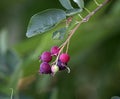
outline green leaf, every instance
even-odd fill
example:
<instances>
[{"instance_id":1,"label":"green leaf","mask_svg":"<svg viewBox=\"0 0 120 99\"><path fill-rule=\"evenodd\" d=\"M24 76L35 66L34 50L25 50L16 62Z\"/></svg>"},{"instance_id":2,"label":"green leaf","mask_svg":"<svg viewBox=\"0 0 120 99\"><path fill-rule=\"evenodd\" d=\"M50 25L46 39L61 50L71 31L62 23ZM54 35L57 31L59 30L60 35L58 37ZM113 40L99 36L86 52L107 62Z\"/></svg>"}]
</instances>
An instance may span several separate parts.
<instances>
[{"instance_id":1,"label":"green leaf","mask_svg":"<svg viewBox=\"0 0 120 99\"><path fill-rule=\"evenodd\" d=\"M84 1L82 0L73 0L74 2L78 4L78 5L81 9L84 8Z\"/></svg>"},{"instance_id":2,"label":"green leaf","mask_svg":"<svg viewBox=\"0 0 120 99\"><path fill-rule=\"evenodd\" d=\"M82 12L84 7L84 1L82 0L73 0L74 2L78 4L79 8L74 8L71 4L70 0L59 0L63 7L67 9L66 14L66 16L69 16Z\"/></svg>"},{"instance_id":3,"label":"green leaf","mask_svg":"<svg viewBox=\"0 0 120 99\"><path fill-rule=\"evenodd\" d=\"M64 38L66 32L66 28L62 28L54 32L52 38L55 39L59 39L60 40Z\"/></svg>"},{"instance_id":4,"label":"green leaf","mask_svg":"<svg viewBox=\"0 0 120 99\"><path fill-rule=\"evenodd\" d=\"M70 0L59 0L62 6L68 10L73 9L72 5L71 4Z\"/></svg>"},{"instance_id":5,"label":"green leaf","mask_svg":"<svg viewBox=\"0 0 120 99\"><path fill-rule=\"evenodd\" d=\"M70 9L72 10L67 10L66 12L66 16L71 16L75 14L79 13L83 11L83 9Z\"/></svg>"},{"instance_id":6,"label":"green leaf","mask_svg":"<svg viewBox=\"0 0 120 99\"><path fill-rule=\"evenodd\" d=\"M27 37L31 37L35 35L43 33L51 29L57 24L61 21L66 18L66 14L63 10L59 9L50 9L46 10L36 14L33 16L32 17L29 23L26 35Z\"/></svg>"}]
</instances>

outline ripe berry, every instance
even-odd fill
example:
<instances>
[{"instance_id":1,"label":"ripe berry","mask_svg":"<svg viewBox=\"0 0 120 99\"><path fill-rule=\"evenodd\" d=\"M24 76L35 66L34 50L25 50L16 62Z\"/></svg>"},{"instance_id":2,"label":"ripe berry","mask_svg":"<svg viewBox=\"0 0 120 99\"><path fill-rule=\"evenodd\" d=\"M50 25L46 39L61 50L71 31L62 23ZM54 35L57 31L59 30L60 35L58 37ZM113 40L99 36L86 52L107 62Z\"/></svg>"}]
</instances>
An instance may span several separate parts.
<instances>
[{"instance_id":1,"label":"ripe berry","mask_svg":"<svg viewBox=\"0 0 120 99\"><path fill-rule=\"evenodd\" d=\"M40 67L40 71L38 71L42 74L50 74L51 73L51 69L50 65L46 62L42 62L44 63L41 63Z\"/></svg>"},{"instance_id":2,"label":"ripe berry","mask_svg":"<svg viewBox=\"0 0 120 99\"><path fill-rule=\"evenodd\" d=\"M52 59L51 53L49 52L43 52L41 56L40 55L40 59L44 62L50 62Z\"/></svg>"},{"instance_id":3,"label":"ripe berry","mask_svg":"<svg viewBox=\"0 0 120 99\"><path fill-rule=\"evenodd\" d=\"M59 52L60 48L57 46L53 46L51 49L51 54L57 56Z\"/></svg>"},{"instance_id":4,"label":"ripe berry","mask_svg":"<svg viewBox=\"0 0 120 99\"><path fill-rule=\"evenodd\" d=\"M60 61L64 63L66 63L70 60L70 56L68 54L64 53L62 53L59 58Z\"/></svg>"},{"instance_id":5,"label":"ripe berry","mask_svg":"<svg viewBox=\"0 0 120 99\"><path fill-rule=\"evenodd\" d=\"M67 65L67 63L63 63L59 60L58 59L57 65L59 68L59 70L65 70Z\"/></svg>"}]
</instances>

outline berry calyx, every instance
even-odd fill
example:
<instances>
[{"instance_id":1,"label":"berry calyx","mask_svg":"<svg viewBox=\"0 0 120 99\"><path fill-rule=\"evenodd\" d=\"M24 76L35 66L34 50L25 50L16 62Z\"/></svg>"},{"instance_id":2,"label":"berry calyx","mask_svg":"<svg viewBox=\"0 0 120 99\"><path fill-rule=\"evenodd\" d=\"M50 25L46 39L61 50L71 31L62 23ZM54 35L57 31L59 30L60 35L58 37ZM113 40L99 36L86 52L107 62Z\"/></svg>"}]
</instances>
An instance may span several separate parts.
<instances>
[{"instance_id":1,"label":"berry calyx","mask_svg":"<svg viewBox=\"0 0 120 99\"><path fill-rule=\"evenodd\" d=\"M66 63L70 60L70 56L66 53L62 53L59 58L60 61L64 63Z\"/></svg>"},{"instance_id":2,"label":"berry calyx","mask_svg":"<svg viewBox=\"0 0 120 99\"><path fill-rule=\"evenodd\" d=\"M51 53L49 52L43 52L41 56L40 55L40 59L44 62L50 62L52 59Z\"/></svg>"},{"instance_id":3,"label":"berry calyx","mask_svg":"<svg viewBox=\"0 0 120 99\"><path fill-rule=\"evenodd\" d=\"M59 52L60 48L57 46L53 46L51 49L51 54L57 56Z\"/></svg>"},{"instance_id":4,"label":"berry calyx","mask_svg":"<svg viewBox=\"0 0 120 99\"><path fill-rule=\"evenodd\" d=\"M42 74L50 74L51 73L51 69L50 65L46 62L42 62L44 63L41 63L39 72Z\"/></svg>"}]
</instances>

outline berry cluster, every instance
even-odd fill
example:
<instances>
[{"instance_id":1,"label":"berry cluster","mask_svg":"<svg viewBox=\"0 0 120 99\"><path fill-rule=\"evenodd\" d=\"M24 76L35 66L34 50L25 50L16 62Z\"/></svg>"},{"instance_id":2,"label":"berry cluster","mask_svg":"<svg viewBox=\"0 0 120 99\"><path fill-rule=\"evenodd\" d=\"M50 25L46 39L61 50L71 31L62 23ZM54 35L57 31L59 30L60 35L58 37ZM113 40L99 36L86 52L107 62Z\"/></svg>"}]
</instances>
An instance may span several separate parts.
<instances>
[{"instance_id":1,"label":"berry cluster","mask_svg":"<svg viewBox=\"0 0 120 99\"><path fill-rule=\"evenodd\" d=\"M49 52L46 51L42 53L42 55L38 58L43 62L40 64L40 68L39 72L42 74L50 74L54 75L56 72L67 69L70 71L70 70L67 66L68 61L70 60L70 56L66 53L60 53L60 48L58 46L54 46L50 49L52 50ZM50 65L50 61L51 62L53 57L56 57L56 59L54 63L53 61Z\"/></svg>"}]
</instances>

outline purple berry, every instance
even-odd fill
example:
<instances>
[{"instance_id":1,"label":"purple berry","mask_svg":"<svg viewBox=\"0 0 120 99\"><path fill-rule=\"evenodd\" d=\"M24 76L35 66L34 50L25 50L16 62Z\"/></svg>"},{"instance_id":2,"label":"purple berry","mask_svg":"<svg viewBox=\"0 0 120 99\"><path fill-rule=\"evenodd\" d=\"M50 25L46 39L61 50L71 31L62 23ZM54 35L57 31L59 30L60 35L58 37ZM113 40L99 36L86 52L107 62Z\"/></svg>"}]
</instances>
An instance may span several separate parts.
<instances>
[{"instance_id":1,"label":"purple berry","mask_svg":"<svg viewBox=\"0 0 120 99\"><path fill-rule=\"evenodd\" d=\"M67 65L67 63L63 63L59 60L58 59L57 65L59 68L59 70L65 70Z\"/></svg>"},{"instance_id":2,"label":"purple berry","mask_svg":"<svg viewBox=\"0 0 120 99\"><path fill-rule=\"evenodd\" d=\"M40 55L40 59L44 62L50 62L52 59L51 53L49 52L43 52L41 56Z\"/></svg>"},{"instance_id":3,"label":"purple berry","mask_svg":"<svg viewBox=\"0 0 120 99\"><path fill-rule=\"evenodd\" d=\"M59 52L60 48L57 46L53 46L51 49L51 54L57 56Z\"/></svg>"},{"instance_id":4,"label":"purple berry","mask_svg":"<svg viewBox=\"0 0 120 99\"><path fill-rule=\"evenodd\" d=\"M64 53L62 53L59 58L59 59L62 63L66 63L70 60L70 56L68 54Z\"/></svg>"},{"instance_id":5,"label":"purple berry","mask_svg":"<svg viewBox=\"0 0 120 99\"><path fill-rule=\"evenodd\" d=\"M38 71L42 74L50 74L51 73L51 69L50 65L46 62L42 62L44 63L41 63L40 67L40 71Z\"/></svg>"}]
</instances>

